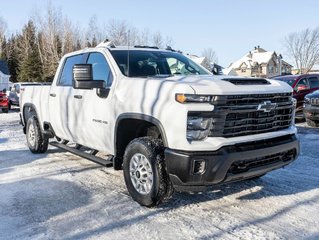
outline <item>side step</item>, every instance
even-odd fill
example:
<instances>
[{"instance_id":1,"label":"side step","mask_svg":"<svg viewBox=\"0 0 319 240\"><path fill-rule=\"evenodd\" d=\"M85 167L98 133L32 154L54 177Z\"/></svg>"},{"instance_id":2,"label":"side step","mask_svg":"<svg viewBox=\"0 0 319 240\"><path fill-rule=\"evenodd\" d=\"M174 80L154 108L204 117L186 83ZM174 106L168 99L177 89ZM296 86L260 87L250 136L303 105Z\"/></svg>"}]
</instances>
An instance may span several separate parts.
<instances>
[{"instance_id":1,"label":"side step","mask_svg":"<svg viewBox=\"0 0 319 240\"><path fill-rule=\"evenodd\" d=\"M62 149L89 160L106 167L112 167L113 165L113 161L111 161L113 157L111 156L107 158L109 159L104 159L88 153L80 150L76 148L73 148L61 143L57 142L50 142L50 145L54 146L58 148ZM96 154L95 151L94 153Z\"/></svg>"}]
</instances>

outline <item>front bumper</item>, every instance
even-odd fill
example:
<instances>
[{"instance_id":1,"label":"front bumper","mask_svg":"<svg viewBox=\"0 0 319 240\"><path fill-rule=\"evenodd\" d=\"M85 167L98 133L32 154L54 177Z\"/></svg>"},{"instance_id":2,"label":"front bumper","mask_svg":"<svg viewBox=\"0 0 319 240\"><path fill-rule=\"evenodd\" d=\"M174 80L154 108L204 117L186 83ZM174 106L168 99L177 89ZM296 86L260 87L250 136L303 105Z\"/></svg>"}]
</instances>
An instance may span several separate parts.
<instances>
[{"instance_id":1,"label":"front bumper","mask_svg":"<svg viewBox=\"0 0 319 240\"><path fill-rule=\"evenodd\" d=\"M287 165L293 161L298 157L300 150L298 136L294 134L275 138L223 147L216 151L210 152L199 152L181 151L169 149L165 149L165 159L168 173L173 184L177 190L196 191L200 191L205 190L209 186L246 179L262 175L268 172L282 167ZM195 173L196 163L194 162L205 161L205 170L201 173Z\"/></svg>"},{"instance_id":2,"label":"front bumper","mask_svg":"<svg viewBox=\"0 0 319 240\"><path fill-rule=\"evenodd\" d=\"M319 120L319 106L307 105L305 105L304 110L303 110L305 118L307 118L311 120L315 120L313 121Z\"/></svg>"}]
</instances>

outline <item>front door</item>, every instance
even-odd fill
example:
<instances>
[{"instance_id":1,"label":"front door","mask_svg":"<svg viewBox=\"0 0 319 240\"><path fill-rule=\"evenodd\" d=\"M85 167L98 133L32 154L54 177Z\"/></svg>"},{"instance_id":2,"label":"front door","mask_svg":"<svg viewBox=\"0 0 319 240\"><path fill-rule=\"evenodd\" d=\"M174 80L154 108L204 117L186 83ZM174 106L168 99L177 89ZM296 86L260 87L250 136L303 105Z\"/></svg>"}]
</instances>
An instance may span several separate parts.
<instances>
[{"instance_id":1,"label":"front door","mask_svg":"<svg viewBox=\"0 0 319 240\"><path fill-rule=\"evenodd\" d=\"M50 122L57 137L70 141L74 141L72 132L69 127L69 123L70 119L69 112L73 107L73 97L72 93L73 89L72 84L73 75L72 70L75 64L85 63L85 54L80 54L65 58L59 70L57 71L61 73L57 76L54 82L57 84L52 84L50 89L49 100L49 108Z\"/></svg>"},{"instance_id":2,"label":"front door","mask_svg":"<svg viewBox=\"0 0 319 240\"><path fill-rule=\"evenodd\" d=\"M98 96L97 89L84 90L80 89L72 89L71 100L73 107L68 109L69 120L68 127L72 133L73 139L78 143L91 148L108 152L111 152L113 147L111 137L110 121L114 118L112 113L113 109L112 86L113 75L109 65L103 53L101 52L92 52L87 57L86 64L92 64L93 76L93 80L103 80L106 82L106 86L111 89L108 96Z\"/></svg>"}]
</instances>

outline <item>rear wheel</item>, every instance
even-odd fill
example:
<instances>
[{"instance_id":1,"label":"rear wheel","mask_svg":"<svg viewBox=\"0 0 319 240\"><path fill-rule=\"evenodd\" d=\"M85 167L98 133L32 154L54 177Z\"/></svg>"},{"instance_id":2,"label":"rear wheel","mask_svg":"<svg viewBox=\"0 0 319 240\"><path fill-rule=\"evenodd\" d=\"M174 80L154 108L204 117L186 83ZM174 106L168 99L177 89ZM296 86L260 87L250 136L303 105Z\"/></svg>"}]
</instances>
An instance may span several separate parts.
<instances>
[{"instance_id":1,"label":"rear wheel","mask_svg":"<svg viewBox=\"0 0 319 240\"><path fill-rule=\"evenodd\" d=\"M148 137L142 137L134 140L127 146L124 157L123 164L124 176L127 188L132 198L140 204L140 205L150 207L158 205L173 194L173 188L168 175L165 169L164 154L164 148L162 143L160 140Z\"/></svg>"},{"instance_id":2,"label":"rear wheel","mask_svg":"<svg viewBox=\"0 0 319 240\"><path fill-rule=\"evenodd\" d=\"M27 122L26 131L27 144L29 148L32 153L43 153L47 151L48 147L48 139L43 137L42 133L41 132L40 126L36 116L31 116L28 120Z\"/></svg>"}]
</instances>

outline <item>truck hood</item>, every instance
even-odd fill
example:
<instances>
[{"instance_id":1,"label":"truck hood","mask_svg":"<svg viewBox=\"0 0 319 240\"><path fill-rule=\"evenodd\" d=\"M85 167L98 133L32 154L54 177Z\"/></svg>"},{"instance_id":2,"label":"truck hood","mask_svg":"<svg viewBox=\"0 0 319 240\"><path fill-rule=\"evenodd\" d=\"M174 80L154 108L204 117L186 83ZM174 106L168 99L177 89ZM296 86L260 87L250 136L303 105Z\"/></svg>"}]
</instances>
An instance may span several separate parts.
<instances>
[{"instance_id":1,"label":"truck hood","mask_svg":"<svg viewBox=\"0 0 319 240\"><path fill-rule=\"evenodd\" d=\"M196 94L205 94L228 95L240 94L263 93L273 93L292 92L292 89L287 83L280 81L268 79L259 79L260 81L258 83L258 78L251 78L233 77L227 76L205 75L198 76L194 75L195 76L175 76L164 79L169 82L174 82L181 85L186 84L192 88ZM266 80L263 85L261 82Z\"/></svg>"}]
</instances>

